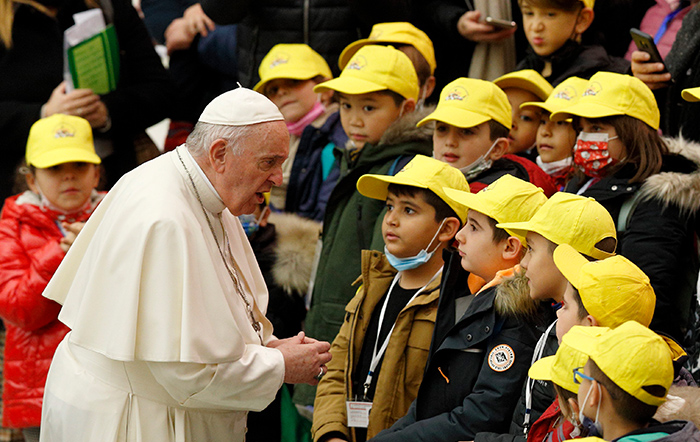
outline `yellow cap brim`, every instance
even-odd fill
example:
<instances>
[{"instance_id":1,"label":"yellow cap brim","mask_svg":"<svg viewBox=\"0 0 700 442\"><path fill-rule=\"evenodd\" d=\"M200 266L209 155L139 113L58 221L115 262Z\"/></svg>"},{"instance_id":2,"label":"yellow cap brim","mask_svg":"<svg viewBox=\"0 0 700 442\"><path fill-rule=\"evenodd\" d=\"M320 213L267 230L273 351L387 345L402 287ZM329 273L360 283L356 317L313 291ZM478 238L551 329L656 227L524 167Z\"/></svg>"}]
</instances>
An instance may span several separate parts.
<instances>
[{"instance_id":1,"label":"yellow cap brim","mask_svg":"<svg viewBox=\"0 0 700 442\"><path fill-rule=\"evenodd\" d=\"M327 90L333 90L341 93L350 94L364 94L388 89L385 85L381 85L367 80L348 76L336 78L320 84L314 87L314 93L323 92Z\"/></svg>"},{"instance_id":2,"label":"yellow cap brim","mask_svg":"<svg viewBox=\"0 0 700 442\"><path fill-rule=\"evenodd\" d=\"M495 226L508 231L519 237L525 238L528 232L534 232L544 236L539 232L536 224L529 221L524 222L499 223Z\"/></svg>"},{"instance_id":3,"label":"yellow cap brim","mask_svg":"<svg viewBox=\"0 0 700 442\"><path fill-rule=\"evenodd\" d=\"M439 107L432 113L417 123L417 127L421 127L431 121L438 121L446 123L456 127L465 128L470 128L491 120L492 118L488 116L463 109L447 106Z\"/></svg>"},{"instance_id":4,"label":"yellow cap brim","mask_svg":"<svg viewBox=\"0 0 700 442\"><path fill-rule=\"evenodd\" d=\"M361 176L357 183L357 188L360 194L366 197L381 200L386 200L388 193L388 188L390 184L405 185L420 188L427 189L427 186L414 180L396 175L394 176L369 174Z\"/></svg>"},{"instance_id":5,"label":"yellow cap brim","mask_svg":"<svg viewBox=\"0 0 700 442\"><path fill-rule=\"evenodd\" d=\"M675 361L682 357L687 355L686 351L674 340L671 338L663 335L659 335L667 344L671 353L672 359Z\"/></svg>"},{"instance_id":6,"label":"yellow cap brim","mask_svg":"<svg viewBox=\"0 0 700 442\"><path fill-rule=\"evenodd\" d=\"M544 357L535 362L530 368L528 372L528 375L531 379L548 381L552 381L552 367L554 363L555 359L554 355L550 356Z\"/></svg>"},{"instance_id":7,"label":"yellow cap brim","mask_svg":"<svg viewBox=\"0 0 700 442\"><path fill-rule=\"evenodd\" d=\"M591 119L592 118L602 118L611 116L624 115L624 113L616 109L614 109L598 103L582 103L580 102L562 110L553 112L550 116L550 120L556 122L572 118L572 116L577 116Z\"/></svg>"},{"instance_id":8,"label":"yellow cap brim","mask_svg":"<svg viewBox=\"0 0 700 442\"><path fill-rule=\"evenodd\" d=\"M84 148L71 148L67 147L63 148L54 149L43 154L37 156L29 161L27 161L29 165L39 168L47 168L61 164L73 162L83 162L95 164L101 164L101 158L94 153L86 151Z\"/></svg>"},{"instance_id":9,"label":"yellow cap brim","mask_svg":"<svg viewBox=\"0 0 700 442\"><path fill-rule=\"evenodd\" d=\"M579 278L581 269L585 264L589 262L587 259L568 244L560 244L555 250L553 254L554 263L565 278L578 290L580 286Z\"/></svg>"},{"instance_id":10,"label":"yellow cap brim","mask_svg":"<svg viewBox=\"0 0 700 442\"><path fill-rule=\"evenodd\" d=\"M287 71L282 71L264 79L265 80L261 79L253 88L255 92L263 93L261 90L267 83L273 80L282 78L286 79L301 80L308 80L314 77L319 74L311 74L306 70L285 70Z\"/></svg>"},{"instance_id":11,"label":"yellow cap brim","mask_svg":"<svg viewBox=\"0 0 700 442\"><path fill-rule=\"evenodd\" d=\"M691 88L683 90L682 93L682 98L687 101L692 102L696 102L700 101L700 87L694 87L696 88Z\"/></svg>"},{"instance_id":12,"label":"yellow cap brim","mask_svg":"<svg viewBox=\"0 0 700 442\"><path fill-rule=\"evenodd\" d=\"M540 87L532 81L524 78L510 77L494 81L494 83L502 89L512 88L521 89L529 92L536 96L542 101L546 100L551 92L551 89L548 91Z\"/></svg>"}]
</instances>

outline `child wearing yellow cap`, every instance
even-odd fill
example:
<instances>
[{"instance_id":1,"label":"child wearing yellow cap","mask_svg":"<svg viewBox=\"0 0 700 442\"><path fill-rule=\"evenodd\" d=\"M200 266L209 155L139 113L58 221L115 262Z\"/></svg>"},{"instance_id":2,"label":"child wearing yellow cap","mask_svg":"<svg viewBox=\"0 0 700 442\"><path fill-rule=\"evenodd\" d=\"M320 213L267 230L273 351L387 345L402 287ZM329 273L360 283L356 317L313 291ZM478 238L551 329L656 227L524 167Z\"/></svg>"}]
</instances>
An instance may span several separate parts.
<instances>
[{"instance_id":1,"label":"child wearing yellow cap","mask_svg":"<svg viewBox=\"0 0 700 442\"><path fill-rule=\"evenodd\" d=\"M524 109L539 108L539 125L536 138L536 151L537 155L535 162L541 168L554 180L555 185L559 191L563 190L573 170L573 151L576 141L577 132L570 120L562 120L555 122L550 119L550 113L564 109L576 103L587 86L588 81L577 77L570 77L558 85L544 103L538 102L527 102L520 105Z\"/></svg>"},{"instance_id":2,"label":"child wearing yellow cap","mask_svg":"<svg viewBox=\"0 0 700 442\"><path fill-rule=\"evenodd\" d=\"M593 421L593 427L603 440L624 442L641 441L683 441L700 440L700 431L689 421L673 421L660 424L652 419L659 406L663 404L674 378L672 354L666 341L646 327L634 321L628 321L616 328L605 331L598 336L582 333L580 327L574 327L564 337L564 343L589 356L584 366L573 369L573 380L579 384L578 397L578 412L581 422L584 417Z\"/></svg>"},{"instance_id":3,"label":"child wearing yellow cap","mask_svg":"<svg viewBox=\"0 0 700 442\"><path fill-rule=\"evenodd\" d=\"M512 109L512 123L509 134L509 153L519 154L533 161L537 153L534 148L540 120L539 115L539 109L530 107L520 107L524 102L541 102L546 100L552 92L553 88L539 73L531 69L525 69L506 74L494 80L495 84L505 92Z\"/></svg>"},{"instance_id":4,"label":"child wearing yellow cap","mask_svg":"<svg viewBox=\"0 0 700 442\"><path fill-rule=\"evenodd\" d=\"M492 82L466 78L459 78L443 88L436 110L418 123L419 127L434 122L433 141L433 156L437 159L448 163L462 171L469 182L472 192L477 192L507 173L530 182L542 188L548 196L555 192L554 185L548 176L532 162L524 158L508 154L509 144L508 137L512 122L511 107L506 94Z\"/></svg>"},{"instance_id":5,"label":"child wearing yellow cap","mask_svg":"<svg viewBox=\"0 0 700 442\"><path fill-rule=\"evenodd\" d=\"M98 184L100 159L95 152L91 127L87 120L74 116L56 114L33 123L28 137L26 152L26 166L21 169L29 190L6 200L0 216L0 316L5 324L7 341L4 364L5 385L13 386L4 390L3 427L36 429L40 426L43 389L49 365L58 344L69 330L58 319L60 305L43 297L42 292L90 215L105 194L94 191Z\"/></svg>"},{"instance_id":6,"label":"child wearing yellow cap","mask_svg":"<svg viewBox=\"0 0 700 442\"><path fill-rule=\"evenodd\" d=\"M599 45L581 45L581 35L591 26L594 16L593 7L596 0L517 0L523 16L523 28L530 47L527 56L517 64L517 69L533 69L541 74L552 86L556 86L568 77L575 76L589 78L598 71L626 72L629 67L629 62L621 58L608 55L604 47Z\"/></svg>"},{"instance_id":7,"label":"child wearing yellow cap","mask_svg":"<svg viewBox=\"0 0 700 442\"><path fill-rule=\"evenodd\" d=\"M316 86L315 91L333 90L339 99L341 124L349 139L345 150L334 150L339 162L340 177L328 200L323 221L322 243L311 295L309 312L306 321L306 332L322 340L334 341L345 315L345 307L357 290L351 285L361 271L361 250L383 250L384 244L381 232L381 214L385 207L385 202L363 197L356 189L357 180L364 174L377 174L394 175L417 154L430 155L431 149L429 132L415 127L419 114L413 113L419 93L418 80L410 59L402 52L390 46L365 45L353 56L339 77ZM313 403L314 390L307 385L295 389L295 401L309 405Z\"/></svg>"},{"instance_id":8,"label":"child wearing yellow cap","mask_svg":"<svg viewBox=\"0 0 700 442\"><path fill-rule=\"evenodd\" d=\"M550 382L556 392L556 398L538 420L534 422L527 435L527 440L533 442L562 442L588 433L588 429L583 427L573 410L578 410L577 396L579 389L579 384L575 382L572 374L574 369L584 366L588 359L588 355L572 347L566 342L562 342L554 355L543 358L535 362L530 368L528 373L530 378L540 381ZM609 329L605 327L580 327L577 332L592 336L598 336Z\"/></svg>"},{"instance_id":9,"label":"child wearing yellow cap","mask_svg":"<svg viewBox=\"0 0 700 442\"><path fill-rule=\"evenodd\" d=\"M290 134L290 153L283 165L283 185L273 187L270 198L272 206L279 210L284 210L288 187L291 179L298 181L298 174L291 178L294 163L298 152L300 165L296 168L318 168L322 159L322 155L313 155L307 146L300 146L302 132L309 126L316 129L321 128L332 113L337 110L337 106L329 103L332 92L317 94L312 90L316 85L333 77L327 62L319 54L306 44L278 44L273 47L263 59L258 69L260 80L254 87L255 91L263 94L268 98L280 109ZM299 183L292 184L293 191L298 191ZM327 149L332 151L334 144L328 143ZM322 181L313 184L317 188L322 185ZM315 161L308 162L309 156L314 156Z\"/></svg>"},{"instance_id":10,"label":"child wearing yellow cap","mask_svg":"<svg viewBox=\"0 0 700 442\"><path fill-rule=\"evenodd\" d=\"M679 144L670 144L658 134L660 114L653 94L644 83L632 76L606 72L600 72L592 77L578 103L550 115L553 122L574 117L574 125L580 129L574 155L574 163L580 171L567 184L566 191L593 197L609 211L615 221L619 240L617 252L633 261L649 278L656 294L657 302L652 328L668 334L678 340L682 340L688 328L699 268L698 259L695 249L694 230L697 206L698 163L685 157L683 153L670 153L670 146L678 152Z\"/></svg>"},{"instance_id":11,"label":"child wearing yellow cap","mask_svg":"<svg viewBox=\"0 0 700 442\"><path fill-rule=\"evenodd\" d=\"M338 64L341 69L345 67L355 53L362 47L373 44L390 45L405 53L414 65L420 86L419 103L430 97L435 87L435 79L434 75L436 67L435 51L431 39L424 32L408 22L388 22L374 24L368 38L357 40L346 47L340 55Z\"/></svg>"},{"instance_id":12,"label":"child wearing yellow cap","mask_svg":"<svg viewBox=\"0 0 700 442\"><path fill-rule=\"evenodd\" d=\"M373 441L439 440L450 441L473 440L476 433L487 431L499 431L509 424L531 360L538 334L535 325L541 322L537 304L522 288L524 280L512 277L523 254L524 239L511 232L495 227L500 222L528 220L546 200L542 190L525 181L505 175L477 194L451 189L444 190L449 198L468 209L466 224L457 235L458 253L447 259L431 352L418 395L407 414L389 429L380 433ZM472 296L462 280L468 271L488 282Z\"/></svg>"},{"instance_id":13,"label":"child wearing yellow cap","mask_svg":"<svg viewBox=\"0 0 700 442\"><path fill-rule=\"evenodd\" d=\"M315 441L364 441L388 427L405 414L416 396L428 355L434 325L436 321L440 282L443 271L443 254L466 218L466 208L446 197L444 187L468 191L467 182L460 172L446 164L419 154L394 176L378 175L364 175L358 182L358 190L364 196L386 202L387 210L383 218L382 231L385 244L384 254L376 251L363 250L361 284L355 296L345 308L346 314L342 327L331 348L333 359L327 365L328 371L319 384L315 402L312 432Z\"/></svg>"},{"instance_id":14,"label":"child wearing yellow cap","mask_svg":"<svg viewBox=\"0 0 700 442\"><path fill-rule=\"evenodd\" d=\"M559 244L568 244L591 259L602 259L613 256L616 243L616 233L614 221L605 208L595 200L559 191L546 201L527 222L499 223L496 227L508 229L527 239L527 251L520 264L524 272L531 298L546 305L554 302L554 309L546 308L551 311L550 324L543 331L535 348L534 361L556 353L558 343L555 326L554 310L562 305L568 282L554 263L553 254ZM536 382L529 377L525 383L508 432L511 438L523 440L529 433L530 427L550 405L554 399L554 393L548 385ZM508 435L492 433L478 433L475 440L481 442L504 439Z\"/></svg>"}]
</instances>

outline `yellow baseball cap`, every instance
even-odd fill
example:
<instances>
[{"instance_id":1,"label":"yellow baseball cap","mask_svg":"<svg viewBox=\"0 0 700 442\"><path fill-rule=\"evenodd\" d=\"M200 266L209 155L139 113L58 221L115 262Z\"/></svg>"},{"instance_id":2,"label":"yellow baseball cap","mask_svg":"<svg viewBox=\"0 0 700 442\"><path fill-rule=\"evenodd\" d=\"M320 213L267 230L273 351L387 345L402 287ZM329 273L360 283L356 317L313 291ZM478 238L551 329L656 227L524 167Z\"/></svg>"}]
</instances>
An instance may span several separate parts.
<instances>
[{"instance_id":1,"label":"yellow baseball cap","mask_svg":"<svg viewBox=\"0 0 700 442\"><path fill-rule=\"evenodd\" d=\"M684 89L682 92L682 97L687 101L692 102L696 102L700 101L700 87L694 87L696 88L692 88Z\"/></svg>"},{"instance_id":2,"label":"yellow baseball cap","mask_svg":"<svg viewBox=\"0 0 700 442\"><path fill-rule=\"evenodd\" d=\"M646 327L635 321L628 321L615 328L605 331L596 337L581 331L589 327L575 326L562 338L562 342L588 355L608 378L623 390L644 403L654 406L662 405L674 378L674 371L669 347L661 337ZM651 395L644 387L659 386L665 390L664 397Z\"/></svg>"},{"instance_id":3,"label":"yellow baseball cap","mask_svg":"<svg viewBox=\"0 0 700 442\"><path fill-rule=\"evenodd\" d=\"M607 238L616 238L616 229L614 221L608 211L599 203L592 198L564 192L557 192L543 204L530 220L523 222L498 224L497 227L507 229L525 237L528 232L538 233L550 241L558 245L567 244L573 247L578 252L596 259L602 259L614 256L614 253L609 253L595 247L603 240Z\"/></svg>"},{"instance_id":4,"label":"yellow baseball cap","mask_svg":"<svg viewBox=\"0 0 700 442\"><path fill-rule=\"evenodd\" d=\"M26 159L27 165L39 168L48 168L60 164L72 162L84 162L96 164L101 164L101 159L95 152L92 129L88 121L80 117L62 114L56 114L39 120L32 125L29 134L26 149Z\"/></svg>"},{"instance_id":5,"label":"yellow baseball cap","mask_svg":"<svg viewBox=\"0 0 700 442\"><path fill-rule=\"evenodd\" d=\"M321 92L328 89L347 94L361 94L375 92L383 90L390 90L397 93L405 98L410 98L417 100L419 93L418 78L414 67L407 55L391 46L368 45L359 49L343 70L338 78L322 83L314 87L314 92Z\"/></svg>"},{"instance_id":6,"label":"yellow baseball cap","mask_svg":"<svg viewBox=\"0 0 700 442\"><path fill-rule=\"evenodd\" d=\"M465 78L460 78L446 85L442 91L436 110L416 124L419 127L431 121L440 121L461 128L467 128L476 126L493 119L508 128L512 127L512 109L505 92L493 83L484 80Z\"/></svg>"},{"instance_id":7,"label":"yellow baseball cap","mask_svg":"<svg viewBox=\"0 0 700 442\"><path fill-rule=\"evenodd\" d=\"M378 23L374 25L368 38L358 40L348 45L340 54L338 64L340 69L344 69L350 60L360 48L369 45L380 43L390 43L411 45L416 48L429 64L431 75L433 74L436 68L436 61L433 43L429 37L422 31L410 23L406 22L389 22L387 23Z\"/></svg>"},{"instance_id":8,"label":"yellow baseball cap","mask_svg":"<svg viewBox=\"0 0 700 442\"><path fill-rule=\"evenodd\" d=\"M445 188L445 195L458 204L462 205L469 209L479 212L495 220L500 223L525 221L529 220L544 203L547 199L542 189L528 182L509 175L505 175L477 193L473 194L467 191ZM504 229L510 234L517 238L525 245L525 237L510 230Z\"/></svg>"},{"instance_id":9,"label":"yellow baseball cap","mask_svg":"<svg viewBox=\"0 0 700 442\"><path fill-rule=\"evenodd\" d=\"M492 82L502 89L511 88L516 88L528 91L537 96L540 100L544 101L549 97L553 90L552 85L540 74L534 70L529 69L522 70L511 72L496 79Z\"/></svg>"},{"instance_id":10,"label":"yellow baseball cap","mask_svg":"<svg viewBox=\"0 0 700 442\"><path fill-rule=\"evenodd\" d=\"M462 172L446 163L423 155L417 155L394 176L370 174L363 175L357 182L357 188L360 194L373 199L386 200L389 184L398 184L431 190L454 210L463 224L467 216L467 208L448 197L445 192L445 188L457 189L461 191L469 192L469 187L467 181Z\"/></svg>"},{"instance_id":11,"label":"yellow baseball cap","mask_svg":"<svg viewBox=\"0 0 700 442\"><path fill-rule=\"evenodd\" d=\"M555 88L544 102L525 102L520 105L520 109L532 106L541 108L551 113L561 111L574 104L579 100L589 81L578 77L569 77L563 81Z\"/></svg>"},{"instance_id":12,"label":"yellow baseball cap","mask_svg":"<svg viewBox=\"0 0 700 442\"><path fill-rule=\"evenodd\" d=\"M584 7L593 8L594 8L595 2L595 0L581 0L584 5Z\"/></svg>"},{"instance_id":13,"label":"yellow baseball cap","mask_svg":"<svg viewBox=\"0 0 700 442\"><path fill-rule=\"evenodd\" d=\"M260 80L252 89L257 92L261 92L266 83L272 80L282 78L300 80L307 80L320 75L328 79L332 78L332 73L327 63L323 57L306 44L277 44L271 49L263 59L258 69Z\"/></svg>"},{"instance_id":14,"label":"yellow baseball cap","mask_svg":"<svg viewBox=\"0 0 700 442\"><path fill-rule=\"evenodd\" d=\"M574 393L578 393L579 388L579 384L575 383L573 377L573 369L584 366L588 360L588 355L572 347L563 341L557 350L555 355L542 358L535 362L529 369L528 374L531 379L550 381L567 390ZM603 332L609 330L607 327L583 327L579 332L588 334L594 337L600 336Z\"/></svg>"},{"instance_id":15,"label":"yellow baseball cap","mask_svg":"<svg viewBox=\"0 0 700 442\"><path fill-rule=\"evenodd\" d=\"M616 327L627 321L634 320L647 327L651 322L655 309L656 297L647 275L625 257L618 255L597 261L589 261L572 247L567 244L561 244L555 250L553 255L554 263L564 276L578 291L584 306L600 325L610 327Z\"/></svg>"},{"instance_id":16,"label":"yellow baseball cap","mask_svg":"<svg viewBox=\"0 0 700 442\"><path fill-rule=\"evenodd\" d=\"M552 113L550 117L551 121L560 121L575 116L587 118L600 118L619 115L626 115L641 120L654 129L658 131L660 120L660 112L652 91L640 80L633 76L609 72L598 72L591 77L586 88L578 102L563 110Z\"/></svg>"}]
</instances>

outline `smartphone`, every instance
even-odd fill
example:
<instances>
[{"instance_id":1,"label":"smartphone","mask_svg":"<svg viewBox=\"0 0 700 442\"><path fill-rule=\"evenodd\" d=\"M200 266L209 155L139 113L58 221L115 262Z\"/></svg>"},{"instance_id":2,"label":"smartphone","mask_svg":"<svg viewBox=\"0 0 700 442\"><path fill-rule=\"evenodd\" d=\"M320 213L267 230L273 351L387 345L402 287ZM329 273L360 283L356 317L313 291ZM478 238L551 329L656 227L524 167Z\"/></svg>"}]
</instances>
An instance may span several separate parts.
<instances>
[{"instance_id":1,"label":"smartphone","mask_svg":"<svg viewBox=\"0 0 700 442\"><path fill-rule=\"evenodd\" d=\"M650 57L649 63L664 63L662 58L655 44L652 36L639 30L635 28L631 28L630 33L634 42L639 50L648 53Z\"/></svg>"},{"instance_id":2,"label":"smartphone","mask_svg":"<svg viewBox=\"0 0 700 442\"><path fill-rule=\"evenodd\" d=\"M488 24L493 26L497 28L506 29L513 29L516 27L516 23L513 21L504 20L491 17L492 16L487 16L484 21Z\"/></svg>"}]
</instances>

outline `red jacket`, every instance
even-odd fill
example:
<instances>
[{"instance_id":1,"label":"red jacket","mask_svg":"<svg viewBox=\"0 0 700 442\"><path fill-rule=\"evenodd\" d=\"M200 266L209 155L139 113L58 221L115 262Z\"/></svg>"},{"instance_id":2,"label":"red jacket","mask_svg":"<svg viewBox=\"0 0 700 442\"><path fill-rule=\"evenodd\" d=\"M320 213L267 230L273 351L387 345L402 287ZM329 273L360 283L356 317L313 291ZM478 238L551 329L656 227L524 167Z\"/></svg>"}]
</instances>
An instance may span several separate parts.
<instances>
[{"instance_id":1,"label":"red jacket","mask_svg":"<svg viewBox=\"0 0 700 442\"><path fill-rule=\"evenodd\" d=\"M65 216L41 207L37 196L30 192L7 198L0 217L0 315L6 327L5 359L4 363L3 426L13 428L40 426L42 400L47 373L55 350L69 329L57 319L60 305L42 296L42 292L65 255L59 244L62 234L57 223L62 220L68 222L85 221L103 195L93 198L89 209L74 215Z\"/></svg>"},{"instance_id":2,"label":"red jacket","mask_svg":"<svg viewBox=\"0 0 700 442\"><path fill-rule=\"evenodd\" d=\"M554 401L543 413L537 421L533 423L528 433L527 442L562 442L574 438L571 434L575 428L569 420L563 418L560 409L557 397Z\"/></svg>"}]
</instances>

